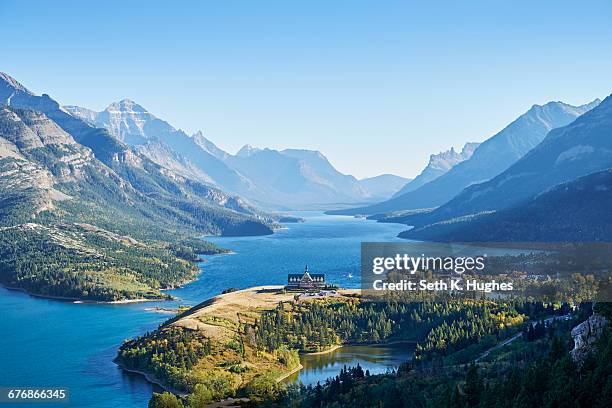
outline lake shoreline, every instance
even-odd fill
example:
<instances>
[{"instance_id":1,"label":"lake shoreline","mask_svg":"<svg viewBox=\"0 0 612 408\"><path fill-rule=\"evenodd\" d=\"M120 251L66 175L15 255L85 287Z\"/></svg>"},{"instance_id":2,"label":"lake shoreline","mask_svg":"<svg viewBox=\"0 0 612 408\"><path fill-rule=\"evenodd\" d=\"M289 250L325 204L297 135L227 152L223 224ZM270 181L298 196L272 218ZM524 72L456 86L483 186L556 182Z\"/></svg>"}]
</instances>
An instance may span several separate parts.
<instances>
[{"instance_id":1,"label":"lake shoreline","mask_svg":"<svg viewBox=\"0 0 612 408\"><path fill-rule=\"evenodd\" d=\"M331 353L343 347L350 346L385 346L389 346L401 344L405 344L416 345L418 342L411 340L395 340L388 342L380 342L376 343L370 342L361 343L357 342L350 342L342 344L332 346L331 348L325 350L314 352L304 352L299 354L311 356L316 355L322 355Z\"/></svg>"},{"instance_id":2,"label":"lake shoreline","mask_svg":"<svg viewBox=\"0 0 612 408\"><path fill-rule=\"evenodd\" d=\"M296 367L292 370L288 372L283 374L278 378L276 380L277 383L281 382L292 375L299 372L300 371L304 368L302 364L298 364L300 365Z\"/></svg>"},{"instance_id":3,"label":"lake shoreline","mask_svg":"<svg viewBox=\"0 0 612 408\"><path fill-rule=\"evenodd\" d=\"M69 297L40 294L31 292L24 288L7 286L2 284L1 286L8 290L20 292L32 297L36 298L54 300L67 302L75 304L90 304L113 305L129 304L147 302L155 302L171 300L165 297L154 299L143 298L125 299L110 301L104 301L86 300L74 297Z\"/></svg>"},{"instance_id":4,"label":"lake shoreline","mask_svg":"<svg viewBox=\"0 0 612 408\"><path fill-rule=\"evenodd\" d=\"M3 374L9 378L27 379L34 383L44 384L52 377L61 385L80 390L69 398L74 406L88 406L103 400L107 406L137 406L146 407L151 397L151 387L161 393L163 388L146 379L144 375L121 370L112 360L116 357L117 349L125 339L134 338L153 330L173 316L144 309L158 307L173 309L175 305L168 302L116 305L82 306L72 305L73 299L58 299L54 301L41 301L25 291L11 291L7 288L6 296L0 296L6 312L7 332L0 343L7 350L15 350L16 353L7 353ZM395 226L344 217L328 217L319 212L305 212L306 223L288 224L289 228L270 236L245 238L211 237L214 244L232 250L215 254L202 254L203 262L196 262L202 270L193 283L183 282L184 288L162 294L171 294L187 305L197 305L203 299L211 299L227 288L284 284L288 273L301 270L307 264L341 287L350 287L356 283L347 279L344 270L347 258L357 260L361 241L400 241L394 237L400 230ZM95 369L92 364L104 363L104 369ZM57 340L79 338L77 348L72 341ZM33 348L26 346L35 340L39 346ZM351 272L357 276L358 271L356 263ZM278 375L285 373L287 369L278 371ZM293 253L289 259L283 257Z\"/></svg>"},{"instance_id":5,"label":"lake shoreline","mask_svg":"<svg viewBox=\"0 0 612 408\"><path fill-rule=\"evenodd\" d=\"M160 380L151 374L140 370L127 368L125 365L120 362L115 358L112 362L117 365L118 368L129 373L138 374L142 376L150 383L156 385L160 387L164 390L172 393L178 396L185 397L189 394L178 390L165 384Z\"/></svg>"},{"instance_id":6,"label":"lake shoreline","mask_svg":"<svg viewBox=\"0 0 612 408\"><path fill-rule=\"evenodd\" d=\"M0 283L0 285L8 290L21 292L29 296L36 298L70 302L76 304L89 304L112 305L118 305L140 303L151 302L170 301L179 300L177 297L163 294L164 291L175 290L182 288L185 286L198 281L204 269L197 264L208 262L206 259L201 259L196 262L192 262L198 270L192 278L180 282L175 285L159 289L160 294L160 298L129 298L110 301L81 299L77 297L64 296L41 294L32 292L24 288L10 286ZM197 254L200 255L212 256L230 254L235 254L234 251L229 250L210 254Z\"/></svg>"}]
</instances>

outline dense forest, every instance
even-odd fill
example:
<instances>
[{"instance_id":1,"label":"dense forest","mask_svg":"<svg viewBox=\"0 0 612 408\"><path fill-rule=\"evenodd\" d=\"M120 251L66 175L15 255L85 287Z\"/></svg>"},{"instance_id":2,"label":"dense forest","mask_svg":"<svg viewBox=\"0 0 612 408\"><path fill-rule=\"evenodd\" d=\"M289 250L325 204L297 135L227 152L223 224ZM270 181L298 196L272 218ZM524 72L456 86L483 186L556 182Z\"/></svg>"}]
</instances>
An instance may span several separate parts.
<instances>
[{"instance_id":1,"label":"dense forest","mask_svg":"<svg viewBox=\"0 0 612 408\"><path fill-rule=\"evenodd\" d=\"M404 365L396 372L383 375L370 376L358 368L345 368L339 375L323 384L309 387L298 387L288 390L277 399L275 406L312 408L317 407L364 407L449 407L454 408L477 407L498 407L502 408L523 407L608 407L612 398L612 328L607 327L593 348L593 352L581 363L576 363L569 354L572 343L569 332L585 313L578 313L577 320L568 321L562 320L546 325L542 323L533 327L517 342L503 351L483 362L441 368L421 370L409 364ZM612 316L607 310L608 319Z\"/></svg>"},{"instance_id":2,"label":"dense forest","mask_svg":"<svg viewBox=\"0 0 612 408\"><path fill-rule=\"evenodd\" d=\"M198 379L197 369L190 371L189 366L202 367L203 362L216 357L205 357L212 352L205 339L194 341L192 337L187 338L171 325L123 345L117 360L127 367L137 368L164 379L166 384L189 391L191 396L184 400L168 395L155 395L150 406L174 406L166 404L180 404L193 407L200 406L188 398L210 401L215 397L248 397L252 404L278 404L292 406L351 406L353 397L365 402L363 395L351 394L362 392L361 387L376 389L379 384L411 378L409 388L428 386L433 390L442 384L447 385L457 381L466 366L499 342L522 333L529 345L518 354L521 358L545 355L543 342L552 337L552 329L541 319L564 315L572 311L568 305L555 305L538 302L493 302L488 300L456 299L445 302L404 302L396 301L374 302L355 297L344 297L297 302L291 301L279 303L275 309L262 311L254 322L237 327L240 337L225 345L225 349L234 347L236 361L232 361L231 370L245 369L246 353L262 357L272 353L289 368L300 364L295 351L308 352L323 350L333 345L348 343L381 343L395 341L410 341L416 343L415 359L400 366L399 372L383 376L371 376L358 367L346 368L337 379L312 387L285 386L276 382L270 373L256 376L245 386L232 388L226 381L222 394L212 387L209 380L203 382ZM453 367L456 372L448 379L432 379L432 374L447 371L442 367ZM413 378L416 372L423 374L427 381ZM214 349L212 355L221 355L225 350ZM494 353L489 359L498 357Z\"/></svg>"},{"instance_id":3,"label":"dense forest","mask_svg":"<svg viewBox=\"0 0 612 408\"><path fill-rule=\"evenodd\" d=\"M479 301L468 299L457 299L444 302L404 302L398 301L370 302L355 298L347 300L328 300L319 302L283 303L273 310L263 313L252 329L258 346L266 350L273 350L283 345L305 352L320 351L333 345L349 343L382 343L388 341L416 341L416 359L422 363L449 358L466 359L470 353L463 356L455 354L473 345L471 354L516 332L527 318L536 318L561 312L541 303Z\"/></svg>"},{"instance_id":4,"label":"dense forest","mask_svg":"<svg viewBox=\"0 0 612 408\"><path fill-rule=\"evenodd\" d=\"M137 298L163 298L158 289L175 286L193 278L197 272L192 262L199 260L198 254L219 252L212 244L198 243L194 237L205 235L253 235L270 234L278 224L269 216L259 211L238 197L227 195L215 187L183 178L149 160L115 139L104 130L93 128L63 111L53 100L43 106L37 103L39 97L24 93L23 108L44 109L47 115L33 110L0 106L0 143L4 148L0 160L0 284L39 295L88 300L119 300Z\"/></svg>"},{"instance_id":5,"label":"dense forest","mask_svg":"<svg viewBox=\"0 0 612 408\"><path fill-rule=\"evenodd\" d=\"M194 384L187 384L187 377L180 374L186 370L190 370L201 358L211 354L212 348L211 342L196 331L175 327L170 327L162 332L148 333L137 339L126 342L122 347L117 357L116 361L128 369L143 371L152 374L163 383L168 384L180 389L190 389Z\"/></svg>"},{"instance_id":6,"label":"dense forest","mask_svg":"<svg viewBox=\"0 0 612 408\"><path fill-rule=\"evenodd\" d=\"M166 298L159 290L183 283L194 278L199 270L192 262L199 260L197 254L210 254L222 251L214 245L196 240L185 240L175 244L151 243L145 244L138 241L89 226L64 225L59 228L45 227L34 223L23 227L5 228L0 235L0 282L8 287L24 289L38 295L100 301L112 301L136 298Z\"/></svg>"}]
</instances>

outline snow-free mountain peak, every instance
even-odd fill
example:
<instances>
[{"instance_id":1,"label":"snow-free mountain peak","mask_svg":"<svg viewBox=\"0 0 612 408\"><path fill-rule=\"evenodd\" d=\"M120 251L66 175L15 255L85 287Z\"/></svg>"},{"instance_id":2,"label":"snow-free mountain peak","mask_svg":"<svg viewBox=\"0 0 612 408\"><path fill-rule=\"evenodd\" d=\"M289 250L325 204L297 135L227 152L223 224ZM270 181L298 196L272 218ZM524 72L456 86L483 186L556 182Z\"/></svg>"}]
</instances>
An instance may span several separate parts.
<instances>
[{"instance_id":1,"label":"snow-free mountain peak","mask_svg":"<svg viewBox=\"0 0 612 408\"><path fill-rule=\"evenodd\" d=\"M13 92L18 91L33 95L33 93L15 79L9 75L3 72L0 72L0 93L8 91Z\"/></svg>"},{"instance_id":2,"label":"snow-free mountain peak","mask_svg":"<svg viewBox=\"0 0 612 408\"><path fill-rule=\"evenodd\" d=\"M519 205L564 183L597 172L609 169L612 164L612 97L608 97L598 105L566 126L557 128L548 133L544 140L506 170L486 182L470 186L444 205L431 212L411 221L411 225L422 226L455 220L507 209ZM564 216L553 221L569 225L573 221ZM572 200L577 202L585 198L577 195L587 194L586 191L574 196ZM580 212L576 209L575 215L579 216ZM570 202L573 197L567 197ZM552 206L548 210L555 210Z\"/></svg>"},{"instance_id":3,"label":"snow-free mountain peak","mask_svg":"<svg viewBox=\"0 0 612 408\"><path fill-rule=\"evenodd\" d=\"M192 137L195 142L203 149L212 155L216 157L221 160L225 160L229 157L229 153L220 148L214 143L210 140L205 137L202 131L197 131Z\"/></svg>"},{"instance_id":4,"label":"snow-free mountain peak","mask_svg":"<svg viewBox=\"0 0 612 408\"><path fill-rule=\"evenodd\" d=\"M446 172L447 171L458 163L465 160L469 159L475 149L480 144L476 143L466 143L461 152L457 152L453 147L446 151L430 155L430 159L428 165L429 168L439 170Z\"/></svg>"},{"instance_id":5,"label":"snow-free mountain peak","mask_svg":"<svg viewBox=\"0 0 612 408\"><path fill-rule=\"evenodd\" d=\"M332 212L346 214L371 214L437 207L449 201L465 188L474 184L482 183L496 176L508 168L541 142L551 130L568 125L581 115L598 105L598 99L589 103L579 106L574 106L560 102L550 102L543 105L535 105L500 131L479 145L474 151L470 158L454 166L446 173L414 190L398 195L390 200L372 206Z\"/></svg>"},{"instance_id":6,"label":"snow-free mountain peak","mask_svg":"<svg viewBox=\"0 0 612 408\"><path fill-rule=\"evenodd\" d=\"M404 194L415 190L423 185L432 181L444 174L457 164L469 159L472 155L475 149L478 147L479 143L467 142L459 153L453 147L446 151L431 155L428 164L418 176L411 181L406 183L400 190L395 193L393 197L397 197Z\"/></svg>"},{"instance_id":7,"label":"snow-free mountain peak","mask_svg":"<svg viewBox=\"0 0 612 408\"><path fill-rule=\"evenodd\" d=\"M118 102L113 102L104 110L98 114L95 122L96 126L103 127L107 129L120 140L132 145L144 142L145 140L149 139L145 126L153 121L158 120L155 116L151 114L142 106L131 100L126 98ZM171 128L171 126L164 122L158 124L158 127Z\"/></svg>"},{"instance_id":8,"label":"snow-free mountain peak","mask_svg":"<svg viewBox=\"0 0 612 408\"><path fill-rule=\"evenodd\" d=\"M257 152L261 151L261 149L253 147L253 146L249 144L245 144L236 154L236 157L248 157Z\"/></svg>"},{"instance_id":9,"label":"snow-free mountain peak","mask_svg":"<svg viewBox=\"0 0 612 408\"><path fill-rule=\"evenodd\" d=\"M116 111L126 113L148 113L148 111L142 106L132 100L128 98L125 98L117 102L112 103L104 110L109 111Z\"/></svg>"}]
</instances>

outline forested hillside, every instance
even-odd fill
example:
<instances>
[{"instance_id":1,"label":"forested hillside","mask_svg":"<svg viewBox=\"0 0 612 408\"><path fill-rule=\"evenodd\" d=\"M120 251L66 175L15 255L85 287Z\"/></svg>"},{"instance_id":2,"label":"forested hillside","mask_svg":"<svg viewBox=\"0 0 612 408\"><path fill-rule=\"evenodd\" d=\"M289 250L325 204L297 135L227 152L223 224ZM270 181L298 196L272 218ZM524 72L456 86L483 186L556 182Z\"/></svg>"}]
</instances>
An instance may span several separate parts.
<instances>
[{"instance_id":1,"label":"forested hillside","mask_svg":"<svg viewBox=\"0 0 612 408\"><path fill-rule=\"evenodd\" d=\"M592 352L583 363L574 361L570 354L572 340L569 334L570 329L578 320L555 322L549 325L540 325L536 334L525 334L511 346L493 353L482 361L465 365L422 370L409 364L390 374L371 376L359 367L345 368L341 373L324 384L292 390L279 396L277 400L280 406L295 407L356 407L360 408L379 407L455 408L474 407L500 408L525 407L607 407L612 399L612 329L608 327L594 345ZM577 319L584 318L585 314L578 314Z\"/></svg>"},{"instance_id":2,"label":"forested hillside","mask_svg":"<svg viewBox=\"0 0 612 408\"><path fill-rule=\"evenodd\" d=\"M236 312L234 300L215 313L199 314L199 306L171 320L154 332L126 342L119 351L117 359L122 366L146 372L174 389L190 392L187 403L202 398L209 403L215 399L230 397L247 397L255 406L272 402L298 404L309 402L312 392L320 396L325 392L322 387L291 394L293 389L275 381L278 363L267 371L261 369L276 360L287 369L298 365L296 352L319 352L341 344L379 344L393 341L416 343L415 360L403 368L415 366L425 371L442 366L453 366L468 363L497 343L516 335L540 319L568 312L568 306L558 307L538 302L497 302L459 298L440 301L410 302L390 299L380 302L353 296L344 296L335 298L298 301L280 301L273 310L259 309L238 310L238 319L229 320L221 315L229 308ZM223 296L201 304L203 308L214 308L215 303L223 301ZM365 374L357 369L343 370L342 377L350 371L363 380ZM339 396L329 382L330 402ZM250 296L236 291L231 296ZM219 334L227 330L230 336ZM346 401L343 406L352 406Z\"/></svg>"},{"instance_id":3,"label":"forested hillside","mask_svg":"<svg viewBox=\"0 0 612 408\"><path fill-rule=\"evenodd\" d=\"M439 223L402 233L399 236L426 240L499 242L518 241L568 241L584 241L589 242L598 241L609 242L612 237L612 171L608 170L589 175L558 186L512 208L472 219L468 218Z\"/></svg>"},{"instance_id":4,"label":"forested hillside","mask_svg":"<svg viewBox=\"0 0 612 408\"><path fill-rule=\"evenodd\" d=\"M48 96L37 97L12 78L2 73L0 84L0 101L11 106L0 106L0 250L2 254L0 283L41 295L96 300L114 300L144 297L164 297L158 290L192 280L197 270L191 262L197 260L196 253L214 253L220 250L209 244L203 244L191 238L201 235L247 235L270 234L275 224L272 218L260 212L238 197L229 195L211 186L182 177L154 163L112 137L104 130L95 128L65 112Z\"/></svg>"}]
</instances>

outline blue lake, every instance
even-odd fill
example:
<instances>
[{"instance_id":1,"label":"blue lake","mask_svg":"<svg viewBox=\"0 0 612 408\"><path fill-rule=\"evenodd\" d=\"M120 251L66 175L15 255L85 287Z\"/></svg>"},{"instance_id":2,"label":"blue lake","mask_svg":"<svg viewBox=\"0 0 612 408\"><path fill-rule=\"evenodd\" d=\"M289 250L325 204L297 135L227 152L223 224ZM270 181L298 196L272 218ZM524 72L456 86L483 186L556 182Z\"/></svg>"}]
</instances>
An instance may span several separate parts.
<instances>
[{"instance_id":1,"label":"blue lake","mask_svg":"<svg viewBox=\"0 0 612 408\"><path fill-rule=\"evenodd\" d=\"M348 217L327 216L317 213L293 213L307 219L305 223L287 224L288 228L269 236L259 237L213 237L208 239L236 253L209 257L202 264L202 272L197 281L169 293L181 299L174 302L155 302L121 305L79 304L31 297L23 293L0 288L0 387L63 387L69 389L70 401L57 406L92 407L146 407L153 387L140 376L122 372L112 361L122 340L153 330L170 316L151 311L153 307L175 307L179 305L194 305L213 296L230 287L244 288L264 284L284 284L288 273L300 273L306 264L313 273L326 273L326 280L344 287L358 287L361 241L402 241L394 237L405 227L394 224L384 224ZM323 358L325 370L319 370L314 363L308 366L320 371L304 371L300 379L309 382L337 373L343 365L363 362L376 373L397 365L401 358L388 350L377 351L375 359L368 357L366 350L360 349L352 354L349 348ZM52 404L36 404L35 408Z\"/></svg>"},{"instance_id":2,"label":"blue lake","mask_svg":"<svg viewBox=\"0 0 612 408\"><path fill-rule=\"evenodd\" d=\"M343 367L351 367L360 365L364 371L369 371L370 375L381 374L398 368L400 364L411 359L414 352L414 344L408 343L397 343L399 344L361 346L353 345L344 346L329 353L302 355L300 359L303 369L287 378L285 382L300 382L305 385L323 384L325 379L336 376Z\"/></svg>"}]
</instances>

